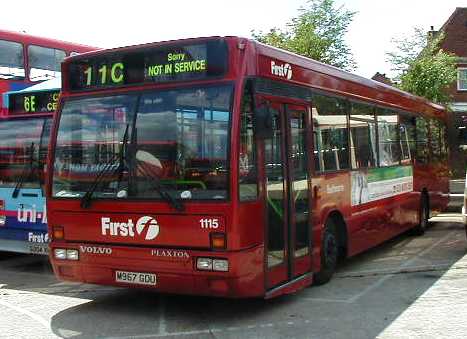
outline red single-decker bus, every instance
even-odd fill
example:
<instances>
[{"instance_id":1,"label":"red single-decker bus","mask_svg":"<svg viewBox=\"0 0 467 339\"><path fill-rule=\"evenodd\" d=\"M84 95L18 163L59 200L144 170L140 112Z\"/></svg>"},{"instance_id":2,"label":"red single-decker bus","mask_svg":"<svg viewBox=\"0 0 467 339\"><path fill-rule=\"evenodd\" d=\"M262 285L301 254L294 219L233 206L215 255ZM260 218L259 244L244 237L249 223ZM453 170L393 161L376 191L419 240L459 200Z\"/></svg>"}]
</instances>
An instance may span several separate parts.
<instances>
[{"instance_id":1,"label":"red single-decker bus","mask_svg":"<svg viewBox=\"0 0 467 339\"><path fill-rule=\"evenodd\" d=\"M52 133L48 169L47 204L51 262L56 276L63 280L109 285L152 288L161 292L236 297L271 297L296 291L314 283L325 283L332 277L339 259L357 254L409 229L420 235L426 230L429 216L442 210L447 204L448 174L444 108L396 89L343 71L336 68L247 39L235 37L212 37L155 43L93 52L67 59L62 66L63 79L62 94Z\"/></svg>"}]
</instances>

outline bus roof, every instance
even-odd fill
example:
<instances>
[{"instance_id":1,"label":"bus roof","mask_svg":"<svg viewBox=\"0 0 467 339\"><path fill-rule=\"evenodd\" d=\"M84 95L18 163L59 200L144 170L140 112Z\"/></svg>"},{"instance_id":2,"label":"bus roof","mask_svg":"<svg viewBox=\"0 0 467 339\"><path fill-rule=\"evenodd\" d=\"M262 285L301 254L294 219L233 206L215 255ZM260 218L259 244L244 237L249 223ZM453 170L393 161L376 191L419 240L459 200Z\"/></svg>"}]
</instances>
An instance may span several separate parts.
<instances>
[{"instance_id":1,"label":"bus roof","mask_svg":"<svg viewBox=\"0 0 467 339\"><path fill-rule=\"evenodd\" d=\"M0 30L0 40L6 40L20 42L27 44L42 45L40 46L59 48L59 46L70 50L74 50L81 53L84 52L99 49L92 46L70 42L54 39L36 36L25 33L11 31L5 30Z\"/></svg>"},{"instance_id":2,"label":"bus roof","mask_svg":"<svg viewBox=\"0 0 467 339\"><path fill-rule=\"evenodd\" d=\"M307 84L319 89L335 92L337 94L346 95L350 94L357 98L364 100L380 101L385 104L389 103L401 109L410 109L410 106L416 106L422 109L422 112L442 117L446 114L446 108L441 105L433 103L426 99L401 90L395 87L391 86L351 73L330 65L287 51L264 44L253 40L248 40L255 45L256 53L274 59L282 60L312 72L312 75L320 75L324 77L315 83L312 82L296 81L302 84ZM339 84L332 80L334 79L344 80ZM347 90L351 88L351 92Z\"/></svg>"},{"instance_id":3,"label":"bus roof","mask_svg":"<svg viewBox=\"0 0 467 339\"><path fill-rule=\"evenodd\" d=\"M267 45L250 39L232 36L223 37L217 36L205 37L163 41L108 49L96 50L67 58L65 62L71 62L84 58L90 58L117 53L121 53L174 44L187 44L210 40L223 39L231 42L231 45L242 46L248 54L256 58L257 66L246 75L259 75L280 81L288 80L271 75L271 65L266 62L261 63L260 57L278 60L298 68L297 72L303 75L287 81L294 84L305 85L315 89L329 92L363 101L369 101L396 109L418 112L445 119L446 110L444 106L433 103L424 98L410 94L399 89L340 69L297 54Z\"/></svg>"}]
</instances>

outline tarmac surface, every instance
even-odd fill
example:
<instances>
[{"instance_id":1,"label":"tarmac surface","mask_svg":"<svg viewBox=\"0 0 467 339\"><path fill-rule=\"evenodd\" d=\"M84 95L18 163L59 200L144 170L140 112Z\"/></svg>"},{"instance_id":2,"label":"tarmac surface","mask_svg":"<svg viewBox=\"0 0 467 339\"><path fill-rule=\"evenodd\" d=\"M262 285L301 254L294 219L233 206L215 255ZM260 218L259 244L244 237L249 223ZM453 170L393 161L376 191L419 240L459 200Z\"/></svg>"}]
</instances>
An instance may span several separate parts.
<instances>
[{"instance_id":1,"label":"tarmac surface","mask_svg":"<svg viewBox=\"0 0 467 339\"><path fill-rule=\"evenodd\" d=\"M46 257L0 253L0 338L235 338L467 338L467 241L464 227L459 214L442 214L431 220L431 227L423 237L416 237L404 234L368 252L350 259L340 266L337 273L331 282L323 286L308 288L295 294L270 300L249 299L243 300L163 295L148 291L59 282L54 277Z\"/></svg>"}]
</instances>

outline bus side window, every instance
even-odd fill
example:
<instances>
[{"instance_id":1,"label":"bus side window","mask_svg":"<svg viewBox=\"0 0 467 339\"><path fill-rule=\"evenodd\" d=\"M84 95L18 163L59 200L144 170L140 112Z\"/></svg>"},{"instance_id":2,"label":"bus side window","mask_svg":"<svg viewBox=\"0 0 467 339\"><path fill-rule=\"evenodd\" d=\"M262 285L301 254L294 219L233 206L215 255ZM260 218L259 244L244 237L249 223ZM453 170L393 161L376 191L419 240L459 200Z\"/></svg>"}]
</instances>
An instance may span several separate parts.
<instances>
[{"instance_id":1,"label":"bus side window","mask_svg":"<svg viewBox=\"0 0 467 339\"><path fill-rule=\"evenodd\" d=\"M428 124L426 119L422 117L417 117L416 120L416 161L421 164L427 164L429 161L428 134Z\"/></svg>"},{"instance_id":2,"label":"bus side window","mask_svg":"<svg viewBox=\"0 0 467 339\"><path fill-rule=\"evenodd\" d=\"M446 162L448 159L448 143L447 128L444 122L440 122L440 132L441 152L441 160L442 162Z\"/></svg>"},{"instance_id":3,"label":"bus side window","mask_svg":"<svg viewBox=\"0 0 467 339\"><path fill-rule=\"evenodd\" d=\"M376 136L376 129L375 118L372 106L358 103L351 103L350 127L351 143L351 163L353 169L375 167L377 163Z\"/></svg>"},{"instance_id":4,"label":"bus side window","mask_svg":"<svg viewBox=\"0 0 467 339\"><path fill-rule=\"evenodd\" d=\"M347 120L346 103L344 100L320 95L313 95L313 106L312 110L314 139L314 159L316 171L331 171L349 169L348 125Z\"/></svg>"},{"instance_id":5,"label":"bus side window","mask_svg":"<svg viewBox=\"0 0 467 339\"><path fill-rule=\"evenodd\" d=\"M378 108L377 111L378 137L379 143L378 147L379 155L379 166L385 167L386 166L390 166L399 165L401 160L401 152L402 154L401 145L399 139L399 129L398 114L392 111Z\"/></svg>"},{"instance_id":6,"label":"bus side window","mask_svg":"<svg viewBox=\"0 0 467 339\"><path fill-rule=\"evenodd\" d=\"M433 162L439 162L441 159L441 141L440 126L438 121L434 119L430 119L429 124L430 136L430 140L431 160Z\"/></svg>"},{"instance_id":7,"label":"bus side window","mask_svg":"<svg viewBox=\"0 0 467 339\"><path fill-rule=\"evenodd\" d=\"M240 139L239 162L239 197L240 201L256 200L258 192L257 181L256 146L253 131L253 98L251 82L248 82L245 88L243 95L241 107L240 126Z\"/></svg>"},{"instance_id":8,"label":"bus side window","mask_svg":"<svg viewBox=\"0 0 467 339\"><path fill-rule=\"evenodd\" d=\"M404 164L409 163L412 161L416 152L416 128L415 117L407 113L401 113L399 117L400 117L400 141L402 153L402 161Z\"/></svg>"}]
</instances>

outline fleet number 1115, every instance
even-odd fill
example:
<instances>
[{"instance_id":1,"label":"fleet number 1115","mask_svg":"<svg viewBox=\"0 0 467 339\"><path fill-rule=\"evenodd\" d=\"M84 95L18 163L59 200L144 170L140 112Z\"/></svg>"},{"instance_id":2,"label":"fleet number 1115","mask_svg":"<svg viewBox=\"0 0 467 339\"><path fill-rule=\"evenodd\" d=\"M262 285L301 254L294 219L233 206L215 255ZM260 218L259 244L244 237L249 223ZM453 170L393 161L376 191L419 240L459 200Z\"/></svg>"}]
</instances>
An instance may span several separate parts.
<instances>
[{"instance_id":1,"label":"fleet number 1115","mask_svg":"<svg viewBox=\"0 0 467 339\"><path fill-rule=\"evenodd\" d=\"M217 229L219 226L219 220L216 218L210 219L212 218L202 218L204 219L200 219L200 224L202 229Z\"/></svg>"}]
</instances>

